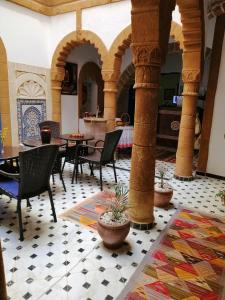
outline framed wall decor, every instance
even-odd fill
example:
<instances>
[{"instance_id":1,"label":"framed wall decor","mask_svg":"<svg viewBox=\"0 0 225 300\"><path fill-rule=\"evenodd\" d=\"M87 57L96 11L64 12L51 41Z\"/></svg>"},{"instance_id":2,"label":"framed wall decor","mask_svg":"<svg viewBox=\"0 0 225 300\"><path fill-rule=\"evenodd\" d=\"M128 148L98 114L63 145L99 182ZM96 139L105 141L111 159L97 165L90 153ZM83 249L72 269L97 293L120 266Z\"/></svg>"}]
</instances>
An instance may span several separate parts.
<instances>
[{"instance_id":1,"label":"framed wall decor","mask_svg":"<svg viewBox=\"0 0 225 300\"><path fill-rule=\"evenodd\" d=\"M66 62L65 69L65 76L63 81L62 82L61 90L61 94L68 95L77 95L77 64L73 63Z\"/></svg>"},{"instance_id":2,"label":"framed wall decor","mask_svg":"<svg viewBox=\"0 0 225 300\"><path fill-rule=\"evenodd\" d=\"M19 140L22 141L29 138L34 139L39 139L40 137L40 133L38 124L43 121L46 120L46 100L42 99L17 99L17 112L18 126L18 130Z\"/></svg>"}]
</instances>

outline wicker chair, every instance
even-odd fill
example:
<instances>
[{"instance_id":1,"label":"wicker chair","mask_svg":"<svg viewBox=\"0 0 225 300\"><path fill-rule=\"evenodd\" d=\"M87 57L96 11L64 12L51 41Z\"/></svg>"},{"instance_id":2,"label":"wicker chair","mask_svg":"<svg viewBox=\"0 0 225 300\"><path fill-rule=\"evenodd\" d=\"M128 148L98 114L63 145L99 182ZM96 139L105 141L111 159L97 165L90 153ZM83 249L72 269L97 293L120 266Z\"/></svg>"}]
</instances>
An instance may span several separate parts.
<instances>
[{"instance_id":1,"label":"wicker chair","mask_svg":"<svg viewBox=\"0 0 225 300\"><path fill-rule=\"evenodd\" d=\"M62 173L63 172L64 164L62 169L62 158L66 158L67 154L67 148L62 147L62 148L59 149L59 151L52 173L53 183L55 183L54 174L59 174L60 179L62 182L63 187L65 192L66 192L66 189ZM46 120L46 121L41 122L38 124L41 131L42 128L46 127L50 128L51 132L51 137L54 138L59 138L60 136L60 124L61 123L50 120Z\"/></svg>"},{"instance_id":2,"label":"wicker chair","mask_svg":"<svg viewBox=\"0 0 225 300\"><path fill-rule=\"evenodd\" d=\"M19 174L10 173L0 170L1 177L0 182L0 193L3 194L8 195L9 197L17 199L17 211L19 220L20 240L24 241L22 220L21 203L22 199L28 199L35 196L39 195L47 190L49 195L51 205L54 222L57 222L50 184L49 185L50 177L56 158L58 151L58 146L54 145L44 145L39 147L19 153L20 170Z\"/></svg>"},{"instance_id":3,"label":"wicker chair","mask_svg":"<svg viewBox=\"0 0 225 300\"><path fill-rule=\"evenodd\" d=\"M73 173L72 182L73 183L75 175L76 175L76 181L77 183L78 168L78 164L81 163L89 163L89 165L91 169L91 175L93 175L93 166L96 165L99 167L100 175L100 186L102 191L102 166L103 166L109 163L112 163L114 172L115 182L117 182L117 178L116 174L115 163L114 155L117 145L122 134L122 130L116 130L111 132L106 133L104 143L102 147L95 147L88 145L79 145L77 152L79 153L84 149L92 149L92 152L88 153L88 151L84 151L83 153L87 153L87 155L79 155L76 161Z\"/></svg>"}]
</instances>

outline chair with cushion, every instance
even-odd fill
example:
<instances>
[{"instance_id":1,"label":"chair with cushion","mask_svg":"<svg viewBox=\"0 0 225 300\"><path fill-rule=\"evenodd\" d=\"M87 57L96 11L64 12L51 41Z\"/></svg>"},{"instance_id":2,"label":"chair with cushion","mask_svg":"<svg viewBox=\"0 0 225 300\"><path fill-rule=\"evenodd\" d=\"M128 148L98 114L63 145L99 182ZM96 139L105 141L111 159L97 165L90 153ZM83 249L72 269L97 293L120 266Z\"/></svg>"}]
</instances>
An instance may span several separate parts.
<instances>
[{"instance_id":1,"label":"chair with cushion","mask_svg":"<svg viewBox=\"0 0 225 300\"><path fill-rule=\"evenodd\" d=\"M122 130L117 130L110 132L106 133L104 143L102 147L96 147L88 145L79 145L77 152L81 154L81 155L78 155L73 173L73 176L72 183L74 179L74 176L76 176L76 181L77 183L78 168L78 164L81 163L89 163L89 165L91 169L91 175L93 175L93 166L95 165L99 167L100 175L100 186L102 191L102 166L104 166L108 164L108 163L112 163L114 172L115 182L117 182L117 179L115 165L115 155L114 155L117 145L122 134ZM85 149L89 149L93 151L89 151L85 151ZM84 153L86 154L82 156L82 151Z\"/></svg>"},{"instance_id":2,"label":"chair with cushion","mask_svg":"<svg viewBox=\"0 0 225 300\"><path fill-rule=\"evenodd\" d=\"M38 147L25 151L19 153L19 158L20 170L19 174L17 173L10 173L0 170L0 193L3 194L8 195L9 197L17 199L17 211L19 220L20 240L22 241L24 240L22 219L21 202L24 199L28 199L35 196L39 196L42 192L48 191L49 196L51 205L54 222L57 222L53 200L52 194L49 181L50 181L50 176L57 156L58 150L58 146L54 145L44 145L39 147Z\"/></svg>"}]
</instances>

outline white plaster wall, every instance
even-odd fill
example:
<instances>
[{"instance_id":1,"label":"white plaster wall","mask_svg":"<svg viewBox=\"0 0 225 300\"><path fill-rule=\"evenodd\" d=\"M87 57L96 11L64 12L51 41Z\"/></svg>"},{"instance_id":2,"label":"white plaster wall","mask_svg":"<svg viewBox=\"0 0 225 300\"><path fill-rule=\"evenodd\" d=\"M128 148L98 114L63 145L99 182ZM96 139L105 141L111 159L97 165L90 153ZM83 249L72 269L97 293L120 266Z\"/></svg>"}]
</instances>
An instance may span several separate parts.
<instances>
[{"instance_id":1,"label":"white plaster wall","mask_svg":"<svg viewBox=\"0 0 225 300\"><path fill-rule=\"evenodd\" d=\"M62 132L66 133L67 132L73 132L78 130L78 96L76 95L61 95L61 113L62 121L61 125L62 129ZM77 47L72 50L67 59L68 62L77 63L78 67L78 77L79 79L79 74L82 67L86 62L94 62L98 65L101 66L99 65L100 61L100 58L97 51L93 46L89 45L83 45L78 47ZM69 105L69 109L65 106Z\"/></svg>"},{"instance_id":2,"label":"white plaster wall","mask_svg":"<svg viewBox=\"0 0 225 300\"><path fill-rule=\"evenodd\" d=\"M103 41L108 49L109 49L114 40L121 31L129 25L131 24L131 4L130 0L125 0L120 2L90 8L86 9L82 12L82 28L85 30L89 30L97 34Z\"/></svg>"},{"instance_id":3,"label":"white plaster wall","mask_svg":"<svg viewBox=\"0 0 225 300\"><path fill-rule=\"evenodd\" d=\"M181 15L180 14L178 4L177 6L176 4L175 9L172 14L172 20L181 25L182 25L181 19Z\"/></svg>"},{"instance_id":4,"label":"white plaster wall","mask_svg":"<svg viewBox=\"0 0 225 300\"><path fill-rule=\"evenodd\" d=\"M78 103L75 99L78 97L74 95L62 95L61 100L61 129L63 134L66 133L73 133L78 131L78 123L77 119L78 113Z\"/></svg>"},{"instance_id":5,"label":"white plaster wall","mask_svg":"<svg viewBox=\"0 0 225 300\"><path fill-rule=\"evenodd\" d=\"M48 50L49 58L48 56L49 62L49 66L50 68L51 64L52 57L56 48L62 39L67 35L72 32L76 30L76 13L74 12L70 12L63 14L59 15L50 17L49 27L48 46L49 52Z\"/></svg>"},{"instance_id":6,"label":"white plaster wall","mask_svg":"<svg viewBox=\"0 0 225 300\"><path fill-rule=\"evenodd\" d=\"M2 39L6 49L8 61L24 64L50 68L51 64L52 56L59 42L69 33L75 30L76 22L76 16L74 12L64 14L57 16L49 17L33 12L30 10L8 2L4 0L1 0L0 5L0 36Z\"/></svg>"},{"instance_id":7,"label":"white plaster wall","mask_svg":"<svg viewBox=\"0 0 225 300\"><path fill-rule=\"evenodd\" d=\"M2 39L6 49L7 55L8 60L13 62L44 67L46 67L49 65L48 60L48 48L47 46L48 28L49 17L44 16L40 14L32 12L32 11L16 5L9 3L5 0L1 0L0 7L0 35Z\"/></svg>"},{"instance_id":8,"label":"white plaster wall","mask_svg":"<svg viewBox=\"0 0 225 300\"><path fill-rule=\"evenodd\" d=\"M214 109L213 116L211 133L209 147L209 153L207 167L207 172L213 174L219 175L221 176L225 176L225 136L224 138L225 130L225 103L224 99L225 91L225 35L224 37L222 54L217 89L215 99Z\"/></svg>"}]
</instances>

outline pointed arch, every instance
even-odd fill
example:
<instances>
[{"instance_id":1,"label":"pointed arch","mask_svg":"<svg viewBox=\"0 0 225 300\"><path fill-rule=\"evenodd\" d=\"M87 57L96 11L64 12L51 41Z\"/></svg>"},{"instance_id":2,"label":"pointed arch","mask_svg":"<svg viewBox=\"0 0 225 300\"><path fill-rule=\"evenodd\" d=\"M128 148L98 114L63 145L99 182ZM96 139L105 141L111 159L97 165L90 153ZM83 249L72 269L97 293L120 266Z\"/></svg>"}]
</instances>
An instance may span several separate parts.
<instances>
[{"instance_id":1,"label":"pointed arch","mask_svg":"<svg viewBox=\"0 0 225 300\"><path fill-rule=\"evenodd\" d=\"M9 98L9 92L8 73L8 69L7 56L5 47L1 38L0 39L0 109L2 120L2 127L6 127L8 129L7 131L7 135L5 141L5 145L12 145L11 128L10 107Z\"/></svg>"}]
</instances>

